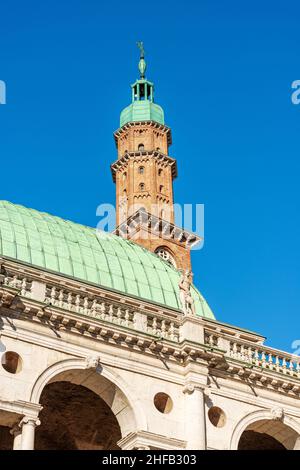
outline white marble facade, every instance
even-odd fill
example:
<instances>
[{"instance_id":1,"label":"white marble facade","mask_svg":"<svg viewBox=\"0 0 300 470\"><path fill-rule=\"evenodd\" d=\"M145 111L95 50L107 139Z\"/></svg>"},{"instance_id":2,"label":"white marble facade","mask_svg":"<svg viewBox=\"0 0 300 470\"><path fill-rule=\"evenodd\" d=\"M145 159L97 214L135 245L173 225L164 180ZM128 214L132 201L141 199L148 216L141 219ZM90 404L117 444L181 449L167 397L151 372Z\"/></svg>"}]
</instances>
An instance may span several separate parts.
<instances>
[{"instance_id":1,"label":"white marble facade","mask_svg":"<svg viewBox=\"0 0 300 470\"><path fill-rule=\"evenodd\" d=\"M41 395L48 385L59 381L78 385L92 391L104 401L116 419L121 432L116 445L124 450L133 449L237 449L242 435L247 430L272 438L288 449L300 448L300 408L299 404L300 374L298 358L263 345L264 338L259 335L214 321L177 314L167 309L162 310L144 301L134 301L125 297L52 275L45 278L44 273L29 267L25 269L14 262L5 261L7 275L0 285L0 351L1 356L0 379L0 428L9 429L13 440L11 446L15 449L34 449L37 428L43 429ZM63 295L52 302L47 301L49 285L62 291L93 295L94 303L87 301L77 313ZM158 396L159 410L153 398ZM7 357L11 361L5 369Z\"/></svg>"}]
</instances>

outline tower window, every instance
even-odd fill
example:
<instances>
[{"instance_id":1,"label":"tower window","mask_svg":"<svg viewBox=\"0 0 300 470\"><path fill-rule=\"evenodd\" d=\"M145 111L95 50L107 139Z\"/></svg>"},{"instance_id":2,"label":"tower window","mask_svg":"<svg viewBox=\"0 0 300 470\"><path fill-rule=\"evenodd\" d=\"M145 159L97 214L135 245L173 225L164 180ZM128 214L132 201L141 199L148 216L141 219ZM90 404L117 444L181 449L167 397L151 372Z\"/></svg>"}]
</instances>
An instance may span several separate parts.
<instances>
[{"instance_id":1,"label":"tower window","mask_svg":"<svg viewBox=\"0 0 300 470\"><path fill-rule=\"evenodd\" d=\"M126 180L127 174L125 171L123 174L123 180Z\"/></svg>"},{"instance_id":2,"label":"tower window","mask_svg":"<svg viewBox=\"0 0 300 470\"><path fill-rule=\"evenodd\" d=\"M158 176L161 176L163 172L162 168L161 170L160 168L158 171Z\"/></svg>"},{"instance_id":3,"label":"tower window","mask_svg":"<svg viewBox=\"0 0 300 470\"><path fill-rule=\"evenodd\" d=\"M145 149L144 144L139 144L138 147L138 151L144 151Z\"/></svg>"},{"instance_id":4,"label":"tower window","mask_svg":"<svg viewBox=\"0 0 300 470\"><path fill-rule=\"evenodd\" d=\"M168 264L176 268L176 264L175 260L173 256L170 252L166 247L160 246L162 247L158 247L155 251L155 255L156 254Z\"/></svg>"},{"instance_id":5,"label":"tower window","mask_svg":"<svg viewBox=\"0 0 300 470\"><path fill-rule=\"evenodd\" d=\"M144 191L145 189L145 184L144 183L140 183L139 186L139 191Z\"/></svg>"},{"instance_id":6,"label":"tower window","mask_svg":"<svg viewBox=\"0 0 300 470\"><path fill-rule=\"evenodd\" d=\"M144 167L142 166L141 165L138 169L138 173L140 174L144 174Z\"/></svg>"},{"instance_id":7,"label":"tower window","mask_svg":"<svg viewBox=\"0 0 300 470\"><path fill-rule=\"evenodd\" d=\"M164 187L165 186L161 185L159 187L159 192L162 193L164 189Z\"/></svg>"}]
</instances>

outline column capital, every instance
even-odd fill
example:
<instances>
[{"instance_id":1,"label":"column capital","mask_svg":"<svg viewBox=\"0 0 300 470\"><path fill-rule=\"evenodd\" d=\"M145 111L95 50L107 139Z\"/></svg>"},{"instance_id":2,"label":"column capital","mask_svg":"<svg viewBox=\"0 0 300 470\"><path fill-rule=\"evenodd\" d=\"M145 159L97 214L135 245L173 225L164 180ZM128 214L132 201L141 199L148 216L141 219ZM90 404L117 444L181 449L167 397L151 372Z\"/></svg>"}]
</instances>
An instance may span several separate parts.
<instances>
[{"instance_id":1,"label":"column capital","mask_svg":"<svg viewBox=\"0 0 300 470\"><path fill-rule=\"evenodd\" d=\"M21 423L23 421L20 421L20 423L18 423L14 424L12 428L10 430L10 434L15 437L19 435L19 433L20 435L22 431L21 428Z\"/></svg>"},{"instance_id":2,"label":"column capital","mask_svg":"<svg viewBox=\"0 0 300 470\"><path fill-rule=\"evenodd\" d=\"M183 392L185 394L190 394L194 393L195 390L201 391L203 393L206 391L207 387L206 385L192 382L188 382L184 385Z\"/></svg>"},{"instance_id":3,"label":"column capital","mask_svg":"<svg viewBox=\"0 0 300 470\"><path fill-rule=\"evenodd\" d=\"M19 427L21 427L25 424L29 424L36 427L37 425L38 427L41 423L41 420L40 422L39 418L34 417L24 416L20 422L19 425Z\"/></svg>"}]
</instances>

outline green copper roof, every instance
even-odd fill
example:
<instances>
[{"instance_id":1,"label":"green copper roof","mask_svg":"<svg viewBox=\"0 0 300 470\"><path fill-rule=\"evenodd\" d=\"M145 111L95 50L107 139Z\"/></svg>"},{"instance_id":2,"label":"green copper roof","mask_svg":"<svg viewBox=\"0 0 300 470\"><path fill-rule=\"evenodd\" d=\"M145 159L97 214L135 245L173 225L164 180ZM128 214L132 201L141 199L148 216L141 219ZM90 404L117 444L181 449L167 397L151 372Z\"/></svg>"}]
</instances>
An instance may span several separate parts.
<instances>
[{"instance_id":1,"label":"green copper roof","mask_svg":"<svg viewBox=\"0 0 300 470\"><path fill-rule=\"evenodd\" d=\"M143 101L135 101L121 112L120 119L120 128L129 122L150 121L154 121L160 124L164 124L164 113L162 108L158 105L148 100Z\"/></svg>"},{"instance_id":2,"label":"green copper roof","mask_svg":"<svg viewBox=\"0 0 300 470\"><path fill-rule=\"evenodd\" d=\"M178 282L180 273L168 265L156 255L143 248L135 243L105 232L99 232L95 229L64 220L58 217L27 208L4 201L0 201L0 255L44 269L90 283L161 304L176 309L181 308L178 296ZM210 318L215 318L208 305L197 289L193 287L192 294L195 300L197 314Z\"/></svg>"}]
</instances>

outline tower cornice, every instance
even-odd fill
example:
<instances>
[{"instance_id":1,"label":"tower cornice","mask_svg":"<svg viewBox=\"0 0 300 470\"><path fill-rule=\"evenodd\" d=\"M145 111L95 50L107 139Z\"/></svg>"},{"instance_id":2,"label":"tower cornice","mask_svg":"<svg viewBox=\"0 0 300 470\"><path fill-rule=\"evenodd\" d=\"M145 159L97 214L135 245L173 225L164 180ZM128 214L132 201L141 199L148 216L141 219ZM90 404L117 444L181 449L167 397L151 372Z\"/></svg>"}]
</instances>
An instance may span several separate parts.
<instances>
[{"instance_id":1,"label":"tower cornice","mask_svg":"<svg viewBox=\"0 0 300 470\"><path fill-rule=\"evenodd\" d=\"M165 134L167 135L167 139L168 145L172 145L172 137L171 130L168 126L149 120L151 121L134 121L126 123L125 125L117 129L114 133L114 137L116 145L117 147L118 139L123 134L131 128L134 127L140 127L141 125L145 125L153 127L153 128L161 131Z\"/></svg>"},{"instance_id":2,"label":"tower cornice","mask_svg":"<svg viewBox=\"0 0 300 470\"><path fill-rule=\"evenodd\" d=\"M130 160L140 161L142 163L146 158L150 157L162 163L167 163L171 168L172 173L172 177L174 180L177 176L177 164L176 160L158 151L152 151L154 150L149 151L145 150L145 151L130 152L126 152L122 157L114 162L111 166L112 177L114 182L116 182L116 171L123 169L127 165Z\"/></svg>"}]
</instances>

